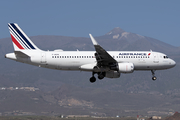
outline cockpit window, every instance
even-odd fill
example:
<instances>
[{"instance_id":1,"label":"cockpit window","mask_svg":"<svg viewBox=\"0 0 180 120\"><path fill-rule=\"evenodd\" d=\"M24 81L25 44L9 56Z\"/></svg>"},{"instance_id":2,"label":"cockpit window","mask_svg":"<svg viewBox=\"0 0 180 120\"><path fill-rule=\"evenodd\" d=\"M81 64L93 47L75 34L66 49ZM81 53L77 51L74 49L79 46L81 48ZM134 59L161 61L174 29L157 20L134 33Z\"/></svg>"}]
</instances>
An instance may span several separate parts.
<instances>
[{"instance_id":1,"label":"cockpit window","mask_svg":"<svg viewBox=\"0 0 180 120\"><path fill-rule=\"evenodd\" d=\"M164 56L164 59L167 59L168 57L169 56Z\"/></svg>"}]
</instances>

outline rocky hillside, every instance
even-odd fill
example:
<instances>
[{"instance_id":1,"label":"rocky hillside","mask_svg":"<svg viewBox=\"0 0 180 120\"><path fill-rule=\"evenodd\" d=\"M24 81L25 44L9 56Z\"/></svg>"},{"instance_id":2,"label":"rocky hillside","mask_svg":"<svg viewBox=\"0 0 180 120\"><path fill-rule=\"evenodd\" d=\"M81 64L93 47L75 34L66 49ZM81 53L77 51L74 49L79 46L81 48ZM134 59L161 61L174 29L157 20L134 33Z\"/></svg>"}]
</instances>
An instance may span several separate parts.
<instances>
[{"instance_id":1,"label":"rocky hillside","mask_svg":"<svg viewBox=\"0 0 180 120\"><path fill-rule=\"evenodd\" d=\"M26 111L31 110L38 111L43 105L42 109L51 111L55 110L57 111L63 107L65 111L72 110L72 114L77 112L77 109L85 114L90 114L95 111L99 113L103 113L114 115L121 114L125 115L132 114L136 115L140 113L149 114L147 115L162 114L169 115L169 112L174 112L180 110L177 106L180 105L179 98L180 100L180 90L179 86L180 82L180 73L179 75L180 67L180 49L155 39L127 32L119 28L115 28L103 36L95 37L99 44L107 50L151 50L165 53L170 57L175 60L177 64L176 67L168 70L160 71L156 71L157 81L151 81L151 71L136 71L131 74L122 74L120 78L116 79L109 79L107 78L92 84L88 81L92 74L90 72L68 71L60 71L41 68L21 63L3 58L6 53L13 52L13 46L10 38L0 39L0 87L14 87L33 86L39 88L41 92L35 93L35 98L38 98L39 102L34 99L32 99L31 94L19 93L9 91L7 95L8 101L4 100L2 95L1 104L5 106L0 108L0 111L14 110L17 108L27 108ZM91 42L90 38L59 36L34 36L29 38L40 48L44 50L52 50L56 49L71 50L81 50L79 51L89 50L93 51L94 47ZM21 97L23 97L25 103L21 104ZM15 101L13 105L13 100L19 101L17 104ZM9 100L11 107L7 106ZM30 107L26 105L31 101ZM6 96L6 93L0 94ZM39 106L39 109L35 108Z\"/></svg>"}]
</instances>

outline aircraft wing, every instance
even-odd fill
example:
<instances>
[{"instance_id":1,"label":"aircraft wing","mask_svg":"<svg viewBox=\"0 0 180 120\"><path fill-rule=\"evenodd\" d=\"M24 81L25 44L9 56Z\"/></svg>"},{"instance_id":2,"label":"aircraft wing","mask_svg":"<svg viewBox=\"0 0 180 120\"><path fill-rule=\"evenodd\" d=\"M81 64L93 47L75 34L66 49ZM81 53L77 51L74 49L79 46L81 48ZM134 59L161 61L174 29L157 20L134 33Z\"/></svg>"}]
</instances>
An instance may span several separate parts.
<instances>
[{"instance_id":1,"label":"aircraft wing","mask_svg":"<svg viewBox=\"0 0 180 120\"><path fill-rule=\"evenodd\" d=\"M108 67L112 70L117 70L117 61L110 55L109 54L109 53L100 46L91 34L89 34L90 37L94 46L96 51L95 55L97 62L97 66L100 67Z\"/></svg>"}]
</instances>

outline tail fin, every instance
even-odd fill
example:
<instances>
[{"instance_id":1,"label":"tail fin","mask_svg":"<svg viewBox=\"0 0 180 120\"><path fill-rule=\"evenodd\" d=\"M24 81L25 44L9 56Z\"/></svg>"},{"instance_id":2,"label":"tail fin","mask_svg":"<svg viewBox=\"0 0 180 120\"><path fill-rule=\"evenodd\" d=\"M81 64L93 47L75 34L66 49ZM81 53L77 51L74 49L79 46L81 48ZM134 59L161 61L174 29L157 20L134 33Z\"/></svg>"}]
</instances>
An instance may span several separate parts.
<instances>
[{"instance_id":1,"label":"tail fin","mask_svg":"<svg viewBox=\"0 0 180 120\"><path fill-rule=\"evenodd\" d=\"M8 28L9 26L10 33L12 40L14 48L15 51L28 50L40 50L30 39L22 30L18 25L19 24L13 23L8 23Z\"/></svg>"}]
</instances>

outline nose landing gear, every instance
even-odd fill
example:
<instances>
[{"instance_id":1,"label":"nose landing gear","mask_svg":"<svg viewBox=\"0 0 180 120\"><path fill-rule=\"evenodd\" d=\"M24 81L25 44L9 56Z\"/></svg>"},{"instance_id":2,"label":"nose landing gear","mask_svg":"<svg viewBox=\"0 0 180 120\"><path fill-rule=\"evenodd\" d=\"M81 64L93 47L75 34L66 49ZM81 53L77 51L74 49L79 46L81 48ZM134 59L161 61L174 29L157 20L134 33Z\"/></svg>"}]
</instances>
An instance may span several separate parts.
<instances>
[{"instance_id":1,"label":"nose landing gear","mask_svg":"<svg viewBox=\"0 0 180 120\"><path fill-rule=\"evenodd\" d=\"M151 70L153 78L152 76L152 80L155 81L157 79L155 75L155 70Z\"/></svg>"},{"instance_id":2,"label":"nose landing gear","mask_svg":"<svg viewBox=\"0 0 180 120\"><path fill-rule=\"evenodd\" d=\"M157 79L156 76L153 76L152 79L153 80L155 81Z\"/></svg>"}]
</instances>

